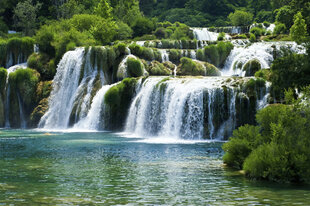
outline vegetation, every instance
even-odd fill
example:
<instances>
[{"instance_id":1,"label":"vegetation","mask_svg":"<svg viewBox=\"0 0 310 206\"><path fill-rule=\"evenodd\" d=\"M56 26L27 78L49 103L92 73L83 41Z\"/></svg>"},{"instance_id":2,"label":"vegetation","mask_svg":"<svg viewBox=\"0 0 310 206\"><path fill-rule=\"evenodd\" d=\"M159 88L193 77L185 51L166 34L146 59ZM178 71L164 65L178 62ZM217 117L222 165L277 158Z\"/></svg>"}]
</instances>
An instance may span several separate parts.
<instances>
[{"instance_id":1,"label":"vegetation","mask_svg":"<svg viewBox=\"0 0 310 206\"><path fill-rule=\"evenodd\" d=\"M228 17L232 23L232 25L237 26L247 26L251 24L252 23L253 15L253 14L243 11L238 10L233 13L231 13Z\"/></svg>"},{"instance_id":2,"label":"vegetation","mask_svg":"<svg viewBox=\"0 0 310 206\"><path fill-rule=\"evenodd\" d=\"M309 182L309 165L310 157L308 151L310 143L310 139L308 130L310 114L309 106L304 104L302 100L309 98L309 88L306 89L303 98L296 101L292 99L292 90L287 93L287 101L293 105L272 105L260 111L257 115L258 126L252 126L246 125L235 131L229 142L225 143L223 147L226 153L223 159L228 165L245 170L247 176L254 178L285 182Z\"/></svg>"}]
</instances>

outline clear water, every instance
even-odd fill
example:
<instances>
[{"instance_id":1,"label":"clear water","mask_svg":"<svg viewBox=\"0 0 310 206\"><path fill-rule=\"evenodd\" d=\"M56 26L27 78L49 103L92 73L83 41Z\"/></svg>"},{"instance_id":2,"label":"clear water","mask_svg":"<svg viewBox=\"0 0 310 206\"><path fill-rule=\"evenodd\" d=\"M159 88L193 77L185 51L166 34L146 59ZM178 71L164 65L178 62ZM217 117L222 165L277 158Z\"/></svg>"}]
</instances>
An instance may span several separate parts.
<instances>
[{"instance_id":1,"label":"clear water","mask_svg":"<svg viewBox=\"0 0 310 206\"><path fill-rule=\"evenodd\" d=\"M42 132L25 130L0 130L0 205L129 205L295 205L310 205L310 186L296 186L262 182L252 181L246 179L236 171L229 170L224 167L221 160L223 154L220 142L179 142L151 141L147 139L125 138L118 134L104 133L52 133L46 134Z\"/></svg>"}]
</instances>

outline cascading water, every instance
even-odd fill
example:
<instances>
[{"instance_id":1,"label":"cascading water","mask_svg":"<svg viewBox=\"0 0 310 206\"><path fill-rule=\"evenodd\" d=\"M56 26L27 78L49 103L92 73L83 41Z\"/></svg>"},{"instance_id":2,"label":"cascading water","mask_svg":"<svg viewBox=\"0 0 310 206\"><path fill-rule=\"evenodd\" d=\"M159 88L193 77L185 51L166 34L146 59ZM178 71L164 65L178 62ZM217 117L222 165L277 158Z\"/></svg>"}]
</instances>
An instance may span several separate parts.
<instances>
[{"instance_id":1,"label":"cascading water","mask_svg":"<svg viewBox=\"0 0 310 206\"><path fill-rule=\"evenodd\" d=\"M236 125L236 97L239 90L226 83L229 78L218 77L198 78L174 78L166 79L163 77L150 77L143 83L141 88L132 102L126 124L126 133L133 133L138 136L145 137L168 137L176 139L202 139L206 137L212 139L221 139L226 136L231 134Z\"/></svg>"},{"instance_id":2,"label":"cascading water","mask_svg":"<svg viewBox=\"0 0 310 206\"><path fill-rule=\"evenodd\" d=\"M104 118L101 118L104 116L105 106L103 100L104 102L104 96L106 93L113 85L104 85L98 92L94 98L90 109L86 117L82 119L77 123L74 125L73 129L75 130L79 130L88 131L86 130L93 131L97 131L103 129L104 122Z\"/></svg>"},{"instance_id":3,"label":"cascading water","mask_svg":"<svg viewBox=\"0 0 310 206\"><path fill-rule=\"evenodd\" d=\"M5 128L10 128L11 126L9 118L10 106L10 90L9 77L10 73L14 72L20 69L26 69L27 67L27 63L21 63L23 64L18 64L10 67L10 68L7 69L6 89L5 107ZM20 99L20 97L18 94L19 108L20 114L21 126L22 128L26 128L26 124L25 119L23 113L22 107Z\"/></svg>"},{"instance_id":4,"label":"cascading water","mask_svg":"<svg viewBox=\"0 0 310 206\"><path fill-rule=\"evenodd\" d=\"M206 28L192 28L194 35L195 38L200 41L202 40L207 41L217 41L218 35L220 34L213 32L210 31Z\"/></svg>"},{"instance_id":5,"label":"cascading water","mask_svg":"<svg viewBox=\"0 0 310 206\"><path fill-rule=\"evenodd\" d=\"M160 51L162 59L162 62L166 62L169 61L169 55L167 51L168 50L162 49L158 50Z\"/></svg>"},{"instance_id":6,"label":"cascading water","mask_svg":"<svg viewBox=\"0 0 310 206\"><path fill-rule=\"evenodd\" d=\"M293 42L263 42L255 43L249 46L240 45L239 42L235 42L235 46L227 59L224 67L222 71L223 76L240 76L245 77L245 72L243 69L245 64L251 60L255 59L260 62L262 69L270 68L271 63L274 61L274 55L282 56L282 49L289 50L292 52L302 54L306 52L304 47L300 46Z\"/></svg>"}]
</instances>

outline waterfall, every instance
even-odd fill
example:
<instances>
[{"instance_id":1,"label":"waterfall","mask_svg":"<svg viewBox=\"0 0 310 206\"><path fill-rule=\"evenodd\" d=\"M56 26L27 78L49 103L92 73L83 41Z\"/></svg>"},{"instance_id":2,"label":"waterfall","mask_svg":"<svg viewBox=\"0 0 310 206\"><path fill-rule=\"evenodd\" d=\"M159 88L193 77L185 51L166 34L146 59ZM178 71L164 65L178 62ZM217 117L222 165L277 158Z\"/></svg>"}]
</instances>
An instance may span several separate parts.
<instances>
[{"instance_id":1,"label":"waterfall","mask_svg":"<svg viewBox=\"0 0 310 206\"><path fill-rule=\"evenodd\" d=\"M236 97L239 91L229 85L225 86L225 82L228 78L219 77L193 78L177 78L149 77L142 85L131 105L126 123L126 133L132 133L137 136L146 137L167 137L177 139L193 139L197 140L205 138L216 139L221 139L225 136L230 135L236 126Z\"/></svg>"},{"instance_id":2,"label":"waterfall","mask_svg":"<svg viewBox=\"0 0 310 206\"><path fill-rule=\"evenodd\" d=\"M17 92L17 97L19 106L20 120L20 125L22 129L25 129L27 126L27 124L24 116L23 107L19 92Z\"/></svg>"},{"instance_id":3,"label":"waterfall","mask_svg":"<svg viewBox=\"0 0 310 206\"><path fill-rule=\"evenodd\" d=\"M27 63L21 63L23 64L19 64L9 67L7 70L6 88L6 92L5 109L5 128L10 128L11 125L10 124L9 116L10 108L10 89L9 78L9 74L18 70L19 69L26 69L27 67ZM21 123L22 128L23 126L24 124L24 128L26 127L25 118L24 120L23 113L23 112L21 112L21 106L20 97L18 94L18 98L20 110L21 114L22 113L22 115L20 115Z\"/></svg>"},{"instance_id":4,"label":"waterfall","mask_svg":"<svg viewBox=\"0 0 310 206\"><path fill-rule=\"evenodd\" d=\"M249 46L240 45L239 42L235 42L235 46L227 59L224 67L222 70L222 74L225 76L245 76L245 72L243 68L246 63L254 59L259 61L262 69L270 68L271 63L274 61L274 56L275 52L281 55L283 49L288 50L292 52L302 54L306 52L305 47L299 46L293 42L263 42L255 43Z\"/></svg>"},{"instance_id":5,"label":"waterfall","mask_svg":"<svg viewBox=\"0 0 310 206\"><path fill-rule=\"evenodd\" d=\"M169 55L167 51L168 50L162 49L160 49L159 52L161 53L162 61L162 62L166 62L169 61Z\"/></svg>"},{"instance_id":6,"label":"waterfall","mask_svg":"<svg viewBox=\"0 0 310 206\"><path fill-rule=\"evenodd\" d=\"M195 39L197 39L199 41L217 41L219 34L220 33L213 32L211 31L207 28L191 28L191 29L193 32ZM226 34L225 35L225 39L230 39L231 37L230 35Z\"/></svg>"},{"instance_id":7,"label":"waterfall","mask_svg":"<svg viewBox=\"0 0 310 206\"><path fill-rule=\"evenodd\" d=\"M113 85L104 85L98 92L94 98L90 109L86 117L82 119L77 123L74 125L73 129L76 130L86 130L95 131L103 129L105 129L101 126L104 125L104 118L102 118L104 115L105 108L104 101L104 96L106 93Z\"/></svg>"},{"instance_id":8,"label":"waterfall","mask_svg":"<svg viewBox=\"0 0 310 206\"><path fill-rule=\"evenodd\" d=\"M77 48L76 50L67 52L62 59L59 64L57 69L57 73L53 81L53 89L50 96L49 101L49 108L45 115L40 119L39 127L47 129L66 129L69 124L69 120L70 116L76 96L79 90L79 80L83 62L84 52L84 48Z\"/></svg>"}]
</instances>

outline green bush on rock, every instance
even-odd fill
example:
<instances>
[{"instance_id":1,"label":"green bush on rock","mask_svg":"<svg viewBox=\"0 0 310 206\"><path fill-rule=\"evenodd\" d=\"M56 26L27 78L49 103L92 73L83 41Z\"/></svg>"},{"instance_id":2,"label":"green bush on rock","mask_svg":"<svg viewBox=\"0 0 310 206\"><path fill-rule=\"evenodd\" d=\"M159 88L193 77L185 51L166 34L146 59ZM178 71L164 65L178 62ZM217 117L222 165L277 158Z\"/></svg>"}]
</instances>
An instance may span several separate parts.
<instances>
[{"instance_id":1,"label":"green bush on rock","mask_svg":"<svg viewBox=\"0 0 310 206\"><path fill-rule=\"evenodd\" d=\"M184 75L201 76L205 76L206 72L206 68L204 68L203 64L199 62L196 62L189 58L185 57L184 57L180 59L181 63L178 68L177 70L177 74L180 75Z\"/></svg>"},{"instance_id":2,"label":"green bush on rock","mask_svg":"<svg viewBox=\"0 0 310 206\"><path fill-rule=\"evenodd\" d=\"M150 75L159 76L164 76L171 75L172 73L172 71L170 69L166 68L167 67L163 64L157 61L153 61L147 68L147 70Z\"/></svg>"},{"instance_id":3,"label":"green bush on rock","mask_svg":"<svg viewBox=\"0 0 310 206\"><path fill-rule=\"evenodd\" d=\"M129 57L127 60L127 68L128 76L131 77L138 77L143 76L144 72L143 64L142 64L140 60L133 58Z\"/></svg>"},{"instance_id":4,"label":"green bush on rock","mask_svg":"<svg viewBox=\"0 0 310 206\"><path fill-rule=\"evenodd\" d=\"M27 63L29 68L31 68L37 70L40 74L43 80L52 80L54 76L56 73L56 67L54 61L49 59L48 55L44 54L44 53L39 54L33 53L28 59Z\"/></svg>"},{"instance_id":5,"label":"green bush on rock","mask_svg":"<svg viewBox=\"0 0 310 206\"><path fill-rule=\"evenodd\" d=\"M256 72L262 69L259 60L255 59L249 61L244 65L243 70L244 71L246 72L245 76L247 77L252 76L254 76Z\"/></svg>"}]
</instances>

